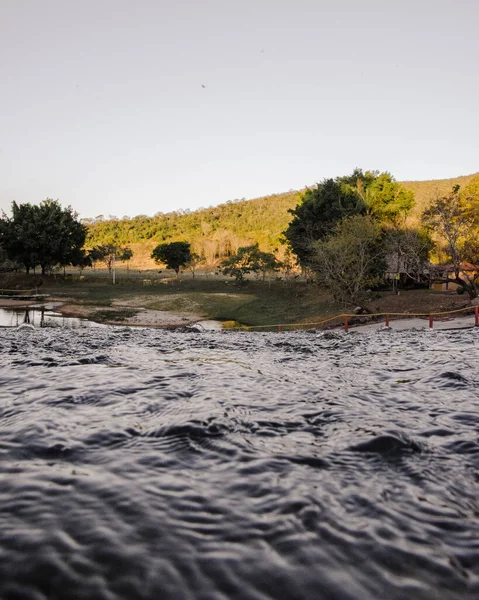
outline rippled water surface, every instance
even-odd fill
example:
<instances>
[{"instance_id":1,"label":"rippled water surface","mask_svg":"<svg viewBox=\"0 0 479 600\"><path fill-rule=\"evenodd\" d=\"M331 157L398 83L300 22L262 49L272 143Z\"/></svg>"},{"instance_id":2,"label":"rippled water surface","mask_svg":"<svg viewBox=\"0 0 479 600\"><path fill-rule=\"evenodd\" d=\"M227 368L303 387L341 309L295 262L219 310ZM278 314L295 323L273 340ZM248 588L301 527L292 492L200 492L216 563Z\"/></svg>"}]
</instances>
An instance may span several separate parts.
<instances>
[{"instance_id":1,"label":"rippled water surface","mask_svg":"<svg viewBox=\"0 0 479 600\"><path fill-rule=\"evenodd\" d=\"M473 330L453 332L307 333L262 334L242 333L192 333L106 328L70 330L60 329L0 330L0 460L0 598L5 599L245 599L260 600L479 599L479 332Z\"/></svg>"}]
</instances>

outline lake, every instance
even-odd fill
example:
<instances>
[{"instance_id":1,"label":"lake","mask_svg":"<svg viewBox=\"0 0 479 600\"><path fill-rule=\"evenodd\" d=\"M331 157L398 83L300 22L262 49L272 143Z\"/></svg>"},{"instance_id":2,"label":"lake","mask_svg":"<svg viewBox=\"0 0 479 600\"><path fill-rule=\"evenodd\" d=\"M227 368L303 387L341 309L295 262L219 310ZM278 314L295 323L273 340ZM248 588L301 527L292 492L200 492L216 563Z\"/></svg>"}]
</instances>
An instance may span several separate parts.
<instances>
[{"instance_id":1,"label":"lake","mask_svg":"<svg viewBox=\"0 0 479 600\"><path fill-rule=\"evenodd\" d=\"M405 600L471 600L479 598L479 332L475 329L459 331L424 331L252 333L214 332L190 333L150 329L38 327L32 330L0 329L0 448L1 456L0 515L0 598L5 599L173 599Z\"/></svg>"}]
</instances>

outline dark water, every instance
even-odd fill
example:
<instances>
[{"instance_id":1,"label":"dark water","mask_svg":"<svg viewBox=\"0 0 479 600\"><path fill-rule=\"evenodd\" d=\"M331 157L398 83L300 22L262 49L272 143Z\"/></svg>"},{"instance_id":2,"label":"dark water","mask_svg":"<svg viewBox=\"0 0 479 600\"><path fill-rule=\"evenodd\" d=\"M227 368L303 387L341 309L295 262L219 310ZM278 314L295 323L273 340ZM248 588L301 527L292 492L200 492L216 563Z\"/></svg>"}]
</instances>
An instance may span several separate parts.
<instances>
[{"instance_id":1,"label":"dark water","mask_svg":"<svg viewBox=\"0 0 479 600\"><path fill-rule=\"evenodd\" d=\"M38 329L32 331L0 330L0 459L0 598L5 599L270 599L313 600L478 599L479 591L479 331L314 334L189 333L108 328L86 330Z\"/></svg>"}]
</instances>

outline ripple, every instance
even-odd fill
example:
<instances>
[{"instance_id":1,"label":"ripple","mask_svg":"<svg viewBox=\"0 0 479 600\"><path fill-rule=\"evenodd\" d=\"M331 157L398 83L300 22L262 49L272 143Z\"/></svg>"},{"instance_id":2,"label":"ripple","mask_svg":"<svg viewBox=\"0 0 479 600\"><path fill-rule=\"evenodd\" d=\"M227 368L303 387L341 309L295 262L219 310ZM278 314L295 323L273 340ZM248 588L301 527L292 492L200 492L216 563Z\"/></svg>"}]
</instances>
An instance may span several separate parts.
<instances>
[{"instance_id":1,"label":"ripple","mask_svg":"<svg viewBox=\"0 0 479 600\"><path fill-rule=\"evenodd\" d=\"M435 600L472 600L479 597L479 382L478 337L476 330L360 333L329 332L255 333L194 333L106 328L83 330L0 330L0 465L0 597L7 599L212 599L369 600L373 598Z\"/></svg>"}]
</instances>

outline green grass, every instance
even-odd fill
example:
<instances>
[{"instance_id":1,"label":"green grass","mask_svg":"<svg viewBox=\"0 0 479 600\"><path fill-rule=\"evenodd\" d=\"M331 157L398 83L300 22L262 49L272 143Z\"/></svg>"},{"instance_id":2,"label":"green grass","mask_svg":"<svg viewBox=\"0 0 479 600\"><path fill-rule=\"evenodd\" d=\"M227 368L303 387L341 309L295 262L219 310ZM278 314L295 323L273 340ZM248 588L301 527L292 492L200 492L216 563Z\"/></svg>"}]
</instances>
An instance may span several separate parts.
<instances>
[{"instance_id":1,"label":"green grass","mask_svg":"<svg viewBox=\"0 0 479 600\"><path fill-rule=\"evenodd\" d=\"M310 322L324 315L333 314L341 311L337 304L332 302L329 295L316 286L300 281L284 281L264 282L256 280L249 280L239 285L233 279L221 277L204 278L166 279L154 281L152 286L143 287L141 278L120 278L118 284L113 286L107 278L101 279L97 276L91 278L87 277L82 281L72 281L50 280L46 281L44 291L53 296L77 303L108 307L114 301L120 304L134 298L145 308L178 312L191 312L199 314L206 318L223 321L235 321L248 326L258 326L274 324ZM105 311L106 316L111 311Z\"/></svg>"},{"instance_id":2,"label":"green grass","mask_svg":"<svg viewBox=\"0 0 479 600\"><path fill-rule=\"evenodd\" d=\"M157 274L151 274L152 286L143 286L142 277L120 277L117 285L113 286L105 273L102 279L98 273L93 277L87 276L81 281L45 278L41 288L42 292L70 304L89 305L99 307L92 319L99 321L126 319L136 313L139 307L176 312L186 312L198 314L204 318L231 322L251 327L264 327L291 324L314 323L345 312L345 308L332 300L330 294L316 285L300 280L263 282L252 278L239 286L233 279L217 276L192 278L189 274L178 280L162 274L163 280ZM461 307L468 301L454 293L431 290L413 290L396 295L391 292L382 292L369 303L370 311L380 313L426 313L430 311L442 311Z\"/></svg>"},{"instance_id":3,"label":"green grass","mask_svg":"<svg viewBox=\"0 0 479 600\"><path fill-rule=\"evenodd\" d=\"M147 308L176 311L190 310L211 319L223 321L234 321L249 326L259 326L275 324L307 322L319 315L330 314L338 311L338 306L330 301L329 296L319 290L317 286L297 283L288 284L283 282L278 282L270 286L262 282L250 281L241 286L232 284L218 288L217 283L212 290L203 282L194 284L201 288L195 290L185 285L180 289L176 288L163 293L156 301L148 304Z\"/></svg>"}]
</instances>

